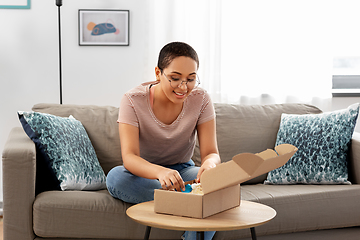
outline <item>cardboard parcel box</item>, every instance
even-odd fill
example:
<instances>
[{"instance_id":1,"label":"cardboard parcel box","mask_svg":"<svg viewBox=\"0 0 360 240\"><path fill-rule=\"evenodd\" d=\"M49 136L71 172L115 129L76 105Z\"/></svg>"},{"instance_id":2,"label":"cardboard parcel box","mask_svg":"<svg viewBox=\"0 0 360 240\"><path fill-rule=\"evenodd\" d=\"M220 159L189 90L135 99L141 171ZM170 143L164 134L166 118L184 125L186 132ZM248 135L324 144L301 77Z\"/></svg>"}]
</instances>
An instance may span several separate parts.
<instances>
[{"instance_id":1,"label":"cardboard parcel box","mask_svg":"<svg viewBox=\"0 0 360 240\"><path fill-rule=\"evenodd\" d=\"M205 218L212 215L240 205L240 184L246 181L261 175L284 165L294 154L298 149L289 143L276 146L274 150L268 149L260 153L255 154L249 153L242 153L235 156L229 161L218 165L214 168L204 171L201 177L201 182L203 195L158 189L154 191L154 212L197 218Z\"/></svg>"}]
</instances>

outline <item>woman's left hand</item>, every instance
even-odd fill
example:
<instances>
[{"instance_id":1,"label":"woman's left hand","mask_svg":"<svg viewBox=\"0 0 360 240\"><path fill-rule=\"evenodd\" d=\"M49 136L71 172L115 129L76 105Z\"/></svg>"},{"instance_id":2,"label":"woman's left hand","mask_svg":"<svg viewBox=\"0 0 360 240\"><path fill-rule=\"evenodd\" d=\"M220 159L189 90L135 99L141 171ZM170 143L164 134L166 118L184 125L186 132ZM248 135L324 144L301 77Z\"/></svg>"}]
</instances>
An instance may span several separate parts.
<instances>
[{"instance_id":1,"label":"woman's left hand","mask_svg":"<svg viewBox=\"0 0 360 240\"><path fill-rule=\"evenodd\" d=\"M201 174L206 170L209 169L216 167L218 160L217 159L219 158L215 157L215 159L214 159L210 157L211 158L209 158L203 162L198 172L196 182L199 183L200 181Z\"/></svg>"},{"instance_id":2,"label":"woman's left hand","mask_svg":"<svg viewBox=\"0 0 360 240\"><path fill-rule=\"evenodd\" d=\"M199 184L202 173L206 170L214 167L221 162L218 149L217 147L216 134L216 124L215 119L214 119L207 122L201 124L197 126L197 130L200 149L200 154L202 163L198 173L196 180Z\"/></svg>"}]
</instances>

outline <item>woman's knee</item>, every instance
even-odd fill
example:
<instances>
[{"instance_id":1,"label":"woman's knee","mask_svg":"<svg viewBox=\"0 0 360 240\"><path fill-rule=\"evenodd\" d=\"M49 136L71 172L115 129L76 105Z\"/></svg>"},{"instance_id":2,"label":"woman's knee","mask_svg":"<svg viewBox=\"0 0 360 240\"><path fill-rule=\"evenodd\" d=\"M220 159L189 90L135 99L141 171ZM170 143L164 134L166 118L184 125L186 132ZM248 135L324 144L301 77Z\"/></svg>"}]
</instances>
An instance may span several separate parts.
<instances>
[{"instance_id":1,"label":"woman's knee","mask_svg":"<svg viewBox=\"0 0 360 240\"><path fill-rule=\"evenodd\" d=\"M107 186L115 187L117 184L121 183L122 176L124 172L126 169L122 166L117 166L113 168L108 172L106 179L106 182Z\"/></svg>"},{"instance_id":2,"label":"woman's knee","mask_svg":"<svg viewBox=\"0 0 360 240\"><path fill-rule=\"evenodd\" d=\"M112 168L108 173L106 179L106 185L109 192L113 197L119 198L117 192L119 191L116 189L121 189L121 183L122 185L121 177L123 170L123 166L119 166Z\"/></svg>"},{"instance_id":3,"label":"woman's knee","mask_svg":"<svg viewBox=\"0 0 360 240\"><path fill-rule=\"evenodd\" d=\"M153 200L154 189L161 188L160 184L157 180L149 179L142 178L134 175L128 171L122 166L118 166L110 170L107 176L107 188L110 194L114 197L122 200L126 202L134 203L138 203Z\"/></svg>"}]
</instances>

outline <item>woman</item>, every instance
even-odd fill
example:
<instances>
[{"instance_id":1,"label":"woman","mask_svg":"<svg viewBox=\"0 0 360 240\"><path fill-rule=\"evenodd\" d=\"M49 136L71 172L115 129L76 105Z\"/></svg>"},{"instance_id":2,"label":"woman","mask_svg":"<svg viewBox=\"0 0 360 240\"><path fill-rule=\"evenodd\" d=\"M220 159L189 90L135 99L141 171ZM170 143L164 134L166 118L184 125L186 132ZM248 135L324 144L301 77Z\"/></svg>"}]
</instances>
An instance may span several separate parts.
<instances>
[{"instance_id":1,"label":"woman","mask_svg":"<svg viewBox=\"0 0 360 240\"><path fill-rule=\"evenodd\" d=\"M185 43L173 42L164 46L159 55L158 64L155 68L156 81L145 83L131 90L124 95L121 101L118 121L123 164L112 169L107 175L107 187L111 195L126 202L137 203L153 200L154 190L159 188L168 189L185 190L184 181L196 179L197 183L201 181L201 175L205 170L215 167L220 161L216 139L216 133L215 112L209 96L205 90L197 87L199 80L197 74L199 63L197 54L193 48ZM195 145L195 139L196 131L199 141L201 160L201 167L196 167L191 158ZM188 231L184 238L191 239ZM213 234L207 234L210 240Z\"/></svg>"}]
</instances>

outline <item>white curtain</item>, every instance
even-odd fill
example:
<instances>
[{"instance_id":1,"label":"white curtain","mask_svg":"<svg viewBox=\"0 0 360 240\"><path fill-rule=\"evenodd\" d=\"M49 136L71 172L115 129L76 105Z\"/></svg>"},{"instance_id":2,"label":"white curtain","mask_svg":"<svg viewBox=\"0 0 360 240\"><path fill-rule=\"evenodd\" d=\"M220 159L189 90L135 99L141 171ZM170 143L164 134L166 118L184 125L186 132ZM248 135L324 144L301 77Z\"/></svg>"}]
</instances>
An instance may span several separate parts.
<instances>
[{"instance_id":1,"label":"white curtain","mask_svg":"<svg viewBox=\"0 0 360 240\"><path fill-rule=\"evenodd\" d=\"M148 60L149 65L147 69L151 69L153 76L153 67L157 60L159 50L167 43L173 41L182 41L191 45L197 52L200 59L199 70L198 74L201 82L201 86L207 90L212 96L213 102L219 102L221 99L221 44L221 34L219 34L221 30L221 1L217 0L152 0L149 5L150 9L150 14L147 24L149 25Z\"/></svg>"},{"instance_id":2,"label":"white curtain","mask_svg":"<svg viewBox=\"0 0 360 240\"><path fill-rule=\"evenodd\" d=\"M231 0L154 0L150 2L148 55L151 65L156 61L158 51L165 44L171 41L184 41L193 46L198 53L200 58L199 74L201 81L201 86L210 93L214 102L225 102L247 104L259 104L293 102L304 102L327 108L325 105L330 104L331 94L332 67L333 57L341 55L356 56L360 55L358 27L360 16L357 12L359 4L354 0L300 0L257 0L251 1Z\"/></svg>"}]
</instances>

